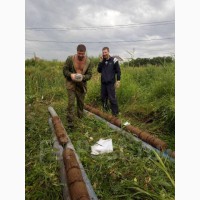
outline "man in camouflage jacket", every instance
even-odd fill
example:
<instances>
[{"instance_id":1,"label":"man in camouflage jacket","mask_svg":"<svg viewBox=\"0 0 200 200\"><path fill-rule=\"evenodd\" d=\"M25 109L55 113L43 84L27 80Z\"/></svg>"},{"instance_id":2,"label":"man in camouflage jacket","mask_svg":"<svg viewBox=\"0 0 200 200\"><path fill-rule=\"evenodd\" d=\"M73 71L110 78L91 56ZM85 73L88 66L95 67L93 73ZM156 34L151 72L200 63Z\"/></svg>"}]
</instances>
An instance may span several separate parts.
<instances>
[{"instance_id":1,"label":"man in camouflage jacket","mask_svg":"<svg viewBox=\"0 0 200 200\"><path fill-rule=\"evenodd\" d=\"M68 128L73 128L74 124L73 123L75 115L75 99L77 103L77 115L80 119L83 115L84 101L87 90L87 81L91 79L92 75L92 67L91 63L89 59L86 55L86 49L85 45L81 44L80 43L77 47L77 54L68 57L64 65L63 70L63 75L65 76L66 80L66 85L68 97L67 118L68 124Z\"/></svg>"}]
</instances>

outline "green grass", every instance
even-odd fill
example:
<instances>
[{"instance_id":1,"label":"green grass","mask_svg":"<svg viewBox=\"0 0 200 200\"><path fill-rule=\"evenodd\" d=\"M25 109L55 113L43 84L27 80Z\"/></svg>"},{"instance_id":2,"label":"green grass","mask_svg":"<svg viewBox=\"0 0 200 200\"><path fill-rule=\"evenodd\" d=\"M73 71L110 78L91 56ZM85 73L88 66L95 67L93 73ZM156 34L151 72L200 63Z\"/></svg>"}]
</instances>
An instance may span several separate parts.
<instances>
[{"instance_id":1,"label":"green grass","mask_svg":"<svg viewBox=\"0 0 200 200\"><path fill-rule=\"evenodd\" d=\"M26 121L25 128L26 126L25 149L25 156L26 162L25 166L26 178L25 177L26 185L26 199L61 199L61 187L59 181L58 164L55 158L52 147L52 142L51 131L48 125L48 114L46 111L46 105L37 104L33 104L30 106L26 107Z\"/></svg>"},{"instance_id":2,"label":"green grass","mask_svg":"<svg viewBox=\"0 0 200 200\"><path fill-rule=\"evenodd\" d=\"M69 133L70 137L85 168L87 174L92 184L99 199L170 199L174 199L174 164L162 158L155 152L150 152L141 148L141 144L129 140L117 132L109 128L105 123L98 121L93 116L88 116L77 122L79 125L76 131ZM112 137L113 147L114 149L113 153L95 156L91 156L91 146L101 138L107 139ZM136 193L138 188L150 194L141 193ZM92 136L93 140L90 140Z\"/></svg>"},{"instance_id":3,"label":"green grass","mask_svg":"<svg viewBox=\"0 0 200 200\"><path fill-rule=\"evenodd\" d=\"M123 136L109 128L106 124L97 120L91 116L87 116L81 120L77 120L77 127L75 131L69 135L85 168L87 174L99 199L174 199L174 189L175 167L173 163L161 158L156 154L142 149L141 144L130 141ZM59 180L58 165L52 146L52 134L48 122L49 115L48 110L48 106L53 106L66 127L66 115L67 97L65 87L65 81L62 74L62 63L58 62L43 62L33 66L26 66L26 73L26 136L25 140L26 154L26 199L62 199L62 187ZM174 148L174 132L173 128L174 120L174 66L168 66L168 68L159 68L155 67L145 68L122 68L122 74L121 87L117 92L118 99L121 112L120 117L124 120L128 120L132 124L150 132L164 139L173 150ZM88 83L88 93L85 101L101 109L100 95L100 82L99 75L94 67L94 73L92 79ZM113 153L97 156L92 156L90 147L101 138L112 138L114 149ZM143 121L150 118L154 119L152 123L146 123Z\"/></svg>"},{"instance_id":4,"label":"green grass","mask_svg":"<svg viewBox=\"0 0 200 200\"><path fill-rule=\"evenodd\" d=\"M162 139L167 141L169 149L175 150L175 71L174 66L175 65L171 64L166 67L155 67L153 66L136 68L130 67L121 67L122 76L121 79L121 85L117 92L117 97L122 118L129 120L131 124L151 133L152 134L157 136ZM88 92L86 102L96 106L97 108L101 109L100 90L100 74L96 73L96 69L94 69L93 78L88 84ZM145 122L150 121L150 124Z\"/></svg>"}]
</instances>

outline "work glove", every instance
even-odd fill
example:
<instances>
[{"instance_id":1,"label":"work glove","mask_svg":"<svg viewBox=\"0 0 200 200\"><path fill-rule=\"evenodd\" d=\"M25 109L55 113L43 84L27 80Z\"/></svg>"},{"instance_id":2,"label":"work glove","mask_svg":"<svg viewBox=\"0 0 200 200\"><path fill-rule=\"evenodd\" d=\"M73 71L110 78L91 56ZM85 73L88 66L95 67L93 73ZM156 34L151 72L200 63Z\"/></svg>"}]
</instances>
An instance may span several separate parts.
<instances>
[{"instance_id":1,"label":"work glove","mask_svg":"<svg viewBox=\"0 0 200 200\"><path fill-rule=\"evenodd\" d=\"M120 86L120 81L116 81L115 86L115 88L119 88Z\"/></svg>"}]
</instances>

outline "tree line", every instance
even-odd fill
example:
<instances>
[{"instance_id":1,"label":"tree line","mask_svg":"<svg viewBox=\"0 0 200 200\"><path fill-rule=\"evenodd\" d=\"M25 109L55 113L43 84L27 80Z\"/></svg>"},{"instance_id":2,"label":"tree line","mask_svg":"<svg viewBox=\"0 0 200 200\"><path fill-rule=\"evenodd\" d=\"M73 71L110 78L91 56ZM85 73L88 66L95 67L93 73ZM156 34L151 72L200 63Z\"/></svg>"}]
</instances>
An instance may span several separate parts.
<instances>
[{"instance_id":1,"label":"tree line","mask_svg":"<svg viewBox=\"0 0 200 200\"><path fill-rule=\"evenodd\" d=\"M165 57L166 56L161 57L145 58L135 58L137 59L131 58L131 60L123 62L121 64L126 67L139 67L151 65L156 66L164 66L168 64L176 62L175 61L175 59L173 57L169 56ZM36 60L32 58L33 59L26 59L25 61L25 65L28 66L35 66L37 62L38 63L41 63L46 61L44 60L36 61ZM89 57L92 63L93 67L97 67L99 62L99 58L97 57L91 57L93 56ZM63 63L60 61L54 60L50 62L58 62Z\"/></svg>"},{"instance_id":2,"label":"tree line","mask_svg":"<svg viewBox=\"0 0 200 200\"><path fill-rule=\"evenodd\" d=\"M161 57L145 58L139 58L133 59L133 58L129 61L123 62L124 66L137 67L150 65L159 66L165 66L167 64L172 63L174 62L174 58L170 56L166 56L168 57Z\"/></svg>"}]
</instances>

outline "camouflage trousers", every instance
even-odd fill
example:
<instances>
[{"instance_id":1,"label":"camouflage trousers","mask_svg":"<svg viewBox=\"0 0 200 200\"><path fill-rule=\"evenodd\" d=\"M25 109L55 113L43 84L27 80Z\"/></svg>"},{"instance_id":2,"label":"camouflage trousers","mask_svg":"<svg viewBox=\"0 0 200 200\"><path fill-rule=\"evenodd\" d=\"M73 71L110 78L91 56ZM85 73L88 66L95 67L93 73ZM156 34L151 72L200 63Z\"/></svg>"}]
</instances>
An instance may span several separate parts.
<instances>
[{"instance_id":1,"label":"camouflage trousers","mask_svg":"<svg viewBox=\"0 0 200 200\"><path fill-rule=\"evenodd\" d=\"M77 110L77 115L80 119L83 115L84 101L86 93L86 83L81 82L77 83L69 81L67 81L67 87L68 101L67 112L67 116L68 126L73 125L73 122L75 118L75 104L76 102Z\"/></svg>"}]
</instances>

